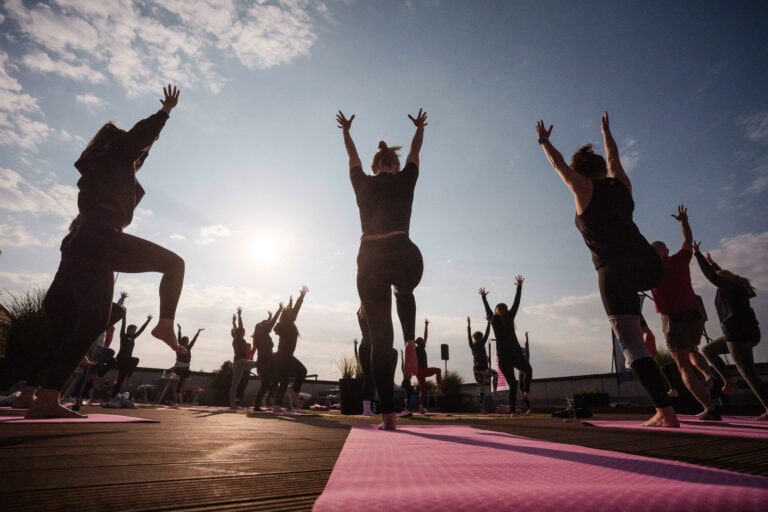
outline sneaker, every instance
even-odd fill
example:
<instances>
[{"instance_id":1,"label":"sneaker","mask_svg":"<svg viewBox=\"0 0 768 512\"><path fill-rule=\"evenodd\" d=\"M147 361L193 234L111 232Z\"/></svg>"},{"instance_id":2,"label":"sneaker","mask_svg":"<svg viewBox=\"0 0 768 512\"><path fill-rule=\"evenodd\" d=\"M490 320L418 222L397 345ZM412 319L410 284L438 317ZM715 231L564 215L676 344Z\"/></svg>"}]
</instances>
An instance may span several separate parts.
<instances>
[{"instance_id":1,"label":"sneaker","mask_svg":"<svg viewBox=\"0 0 768 512\"><path fill-rule=\"evenodd\" d=\"M107 402L102 403L102 407L109 408L122 408L123 406L123 402L122 397L119 395Z\"/></svg>"},{"instance_id":2,"label":"sneaker","mask_svg":"<svg viewBox=\"0 0 768 512\"><path fill-rule=\"evenodd\" d=\"M520 415L525 416L530 415L531 411L530 409L526 409L520 413Z\"/></svg>"}]
</instances>

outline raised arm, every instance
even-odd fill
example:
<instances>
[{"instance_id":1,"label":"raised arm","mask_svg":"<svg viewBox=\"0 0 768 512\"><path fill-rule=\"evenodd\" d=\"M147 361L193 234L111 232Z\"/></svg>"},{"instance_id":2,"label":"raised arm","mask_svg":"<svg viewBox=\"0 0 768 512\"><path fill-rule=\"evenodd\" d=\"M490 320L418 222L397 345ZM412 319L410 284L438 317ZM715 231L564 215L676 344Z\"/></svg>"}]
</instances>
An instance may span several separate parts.
<instances>
[{"instance_id":1,"label":"raised arm","mask_svg":"<svg viewBox=\"0 0 768 512\"><path fill-rule=\"evenodd\" d=\"M717 287L721 287L724 283L721 277L717 275L717 271L721 269L711 258L708 253L706 258L700 251L700 242L694 242L694 253L701 270L704 275L711 283Z\"/></svg>"},{"instance_id":2,"label":"raised arm","mask_svg":"<svg viewBox=\"0 0 768 512\"><path fill-rule=\"evenodd\" d=\"M136 333L134 337L134 338L138 338L143 332L153 317L152 315L147 315L145 322L142 325Z\"/></svg>"},{"instance_id":3,"label":"raised arm","mask_svg":"<svg viewBox=\"0 0 768 512\"><path fill-rule=\"evenodd\" d=\"M619 156L619 150L610 130L608 113L604 112L601 121L601 125L607 162L608 176L617 179L623 183L631 193L632 189L630 180L623 168Z\"/></svg>"},{"instance_id":4,"label":"raised arm","mask_svg":"<svg viewBox=\"0 0 768 512\"><path fill-rule=\"evenodd\" d=\"M487 342L490 332L491 326L491 322L489 318L487 321L486 329L484 334L482 343L484 344Z\"/></svg>"},{"instance_id":5,"label":"raised arm","mask_svg":"<svg viewBox=\"0 0 768 512\"><path fill-rule=\"evenodd\" d=\"M471 349L473 346L473 342L471 328L471 320L469 316L467 318L467 329L468 343Z\"/></svg>"},{"instance_id":6,"label":"raised arm","mask_svg":"<svg viewBox=\"0 0 768 512\"><path fill-rule=\"evenodd\" d=\"M238 328L240 329L244 329L242 318L242 307L238 307L236 311L237 313Z\"/></svg>"},{"instance_id":7,"label":"raised arm","mask_svg":"<svg viewBox=\"0 0 768 512\"><path fill-rule=\"evenodd\" d=\"M177 340L181 340L182 336L182 333L180 324L177 323L178 332L177 335Z\"/></svg>"},{"instance_id":8,"label":"raised arm","mask_svg":"<svg viewBox=\"0 0 768 512\"><path fill-rule=\"evenodd\" d=\"M486 318L490 321L493 316L493 312L489 305L486 297L489 292L484 288L480 288L479 293L482 299L486 314Z\"/></svg>"},{"instance_id":9,"label":"raised arm","mask_svg":"<svg viewBox=\"0 0 768 512\"><path fill-rule=\"evenodd\" d=\"M153 143L158 138L161 131L173 108L178 104L179 90L169 84L168 86L163 88L164 99L160 100L162 107L160 111L147 118L140 121L130 129L120 143L121 150L127 155L137 161L136 169L140 168L146 158Z\"/></svg>"},{"instance_id":10,"label":"raised arm","mask_svg":"<svg viewBox=\"0 0 768 512\"><path fill-rule=\"evenodd\" d=\"M429 320L425 318L424 329L424 341L426 345L428 338L428 330Z\"/></svg>"},{"instance_id":11,"label":"raised arm","mask_svg":"<svg viewBox=\"0 0 768 512\"><path fill-rule=\"evenodd\" d=\"M682 237L682 241L681 250L687 250L693 253L693 240L692 231L690 227L687 212L687 208L683 205L679 205L677 215L671 214L672 218L673 217L681 223Z\"/></svg>"},{"instance_id":12,"label":"raised arm","mask_svg":"<svg viewBox=\"0 0 768 512\"><path fill-rule=\"evenodd\" d=\"M342 129L343 138L345 146L349 159L349 168L352 169L358 167L362 168L362 163L360 159L355 145L350 133L351 125L356 115L352 115L348 120L341 111L338 111L336 118L339 128Z\"/></svg>"},{"instance_id":13,"label":"raised arm","mask_svg":"<svg viewBox=\"0 0 768 512\"><path fill-rule=\"evenodd\" d=\"M273 329L277 322L281 313L282 313L284 307L282 302L280 302L277 310L273 317L270 318L269 331Z\"/></svg>"},{"instance_id":14,"label":"raised arm","mask_svg":"<svg viewBox=\"0 0 768 512\"><path fill-rule=\"evenodd\" d=\"M189 350L191 350L195 344L202 330L203 332L204 328L199 328L192 340L190 342L187 348Z\"/></svg>"},{"instance_id":15,"label":"raised arm","mask_svg":"<svg viewBox=\"0 0 768 512\"><path fill-rule=\"evenodd\" d=\"M426 121L427 117L427 113L420 108L416 117L409 115L408 116L415 126L416 130L406 159L406 163L412 163L419 167L419 156L423 141L424 127L428 124Z\"/></svg>"},{"instance_id":16,"label":"raised arm","mask_svg":"<svg viewBox=\"0 0 768 512\"><path fill-rule=\"evenodd\" d=\"M300 289L300 294L293 308L293 316L295 320L303 303L304 298L306 294L310 291L306 285Z\"/></svg>"},{"instance_id":17,"label":"raised arm","mask_svg":"<svg viewBox=\"0 0 768 512\"><path fill-rule=\"evenodd\" d=\"M236 318L237 318L235 314L233 314L232 317L232 328L233 334L237 327L236 322Z\"/></svg>"},{"instance_id":18,"label":"raised arm","mask_svg":"<svg viewBox=\"0 0 768 512\"><path fill-rule=\"evenodd\" d=\"M125 291L121 292L120 297L117 302L118 305L124 309L125 309L124 303L128 295Z\"/></svg>"},{"instance_id":19,"label":"raised arm","mask_svg":"<svg viewBox=\"0 0 768 512\"><path fill-rule=\"evenodd\" d=\"M125 336L126 336L126 323L127 311L124 307L124 313L121 320L121 328L120 332L121 338Z\"/></svg>"},{"instance_id":20,"label":"raised arm","mask_svg":"<svg viewBox=\"0 0 768 512\"><path fill-rule=\"evenodd\" d=\"M546 128L542 119L537 124L537 139L546 157L563 182L573 194L576 206L577 213L581 214L588 204L591 198L592 184L588 178L577 173L569 166L561 154L550 141L550 137L553 129L553 124Z\"/></svg>"},{"instance_id":21,"label":"raised arm","mask_svg":"<svg viewBox=\"0 0 768 512\"><path fill-rule=\"evenodd\" d=\"M514 319L516 315L519 308L522 288L523 283L524 279L521 275L517 275L515 279L516 288L516 292L513 304L509 314L510 319Z\"/></svg>"}]
</instances>

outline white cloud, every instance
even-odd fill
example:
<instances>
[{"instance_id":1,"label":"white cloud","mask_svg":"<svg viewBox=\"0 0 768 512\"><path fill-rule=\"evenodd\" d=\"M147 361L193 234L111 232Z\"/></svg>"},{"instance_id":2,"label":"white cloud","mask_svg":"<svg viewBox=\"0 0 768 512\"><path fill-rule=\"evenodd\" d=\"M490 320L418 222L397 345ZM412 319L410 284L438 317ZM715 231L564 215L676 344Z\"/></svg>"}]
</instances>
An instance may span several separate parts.
<instances>
[{"instance_id":1,"label":"white cloud","mask_svg":"<svg viewBox=\"0 0 768 512\"><path fill-rule=\"evenodd\" d=\"M75 187L58 184L47 185L45 189L31 183L13 170L0 167L0 209L16 213L52 214L65 219L71 219L77 214L76 205L77 191Z\"/></svg>"},{"instance_id":2,"label":"white cloud","mask_svg":"<svg viewBox=\"0 0 768 512\"><path fill-rule=\"evenodd\" d=\"M25 55L22 60L23 64L30 69L43 73L54 73L66 78L94 83L101 83L105 81L104 75L85 64L73 64L60 60L54 62L46 52L37 51Z\"/></svg>"},{"instance_id":3,"label":"white cloud","mask_svg":"<svg viewBox=\"0 0 768 512\"><path fill-rule=\"evenodd\" d=\"M0 271L0 280L3 284L0 292L4 297L8 294L17 295L21 294L33 288L47 288L53 277L51 274L41 273L13 273Z\"/></svg>"},{"instance_id":4,"label":"white cloud","mask_svg":"<svg viewBox=\"0 0 768 512\"><path fill-rule=\"evenodd\" d=\"M626 172L629 173L633 172L637 167L640 157L640 151L636 146L636 141L630 138L625 140L619 151L621 163Z\"/></svg>"},{"instance_id":5,"label":"white cloud","mask_svg":"<svg viewBox=\"0 0 768 512\"><path fill-rule=\"evenodd\" d=\"M239 231L234 231L221 224L206 226L200 228L200 238L195 241L196 244L205 245L214 242L216 238L228 238L239 233Z\"/></svg>"},{"instance_id":6,"label":"white cloud","mask_svg":"<svg viewBox=\"0 0 768 512\"><path fill-rule=\"evenodd\" d=\"M702 252L709 251L716 262L723 268L748 278L756 289L768 290L768 231L756 234L748 233L728 238L721 239L716 247L708 247L702 243ZM695 287L710 286L699 270L697 265L693 265L697 268L693 274Z\"/></svg>"},{"instance_id":7,"label":"white cloud","mask_svg":"<svg viewBox=\"0 0 768 512\"><path fill-rule=\"evenodd\" d=\"M759 112L751 115L741 117L740 122L744 129L747 137L750 141L759 143L768 142L768 112Z\"/></svg>"},{"instance_id":8,"label":"white cloud","mask_svg":"<svg viewBox=\"0 0 768 512\"><path fill-rule=\"evenodd\" d=\"M18 81L9 75L8 71L9 63L8 55L0 50L0 146L12 146L31 151L36 150L38 145L48 138L52 131L45 123L31 119L28 115L41 113L37 100L31 96L22 92L22 88Z\"/></svg>"},{"instance_id":9,"label":"white cloud","mask_svg":"<svg viewBox=\"0 0 768 512\"><path fill-rule=\"evenodd\" d=\"M77 94L76 97L76 102L84 105L90 108L101 107L105 106L109 104L109 102L101 98L91 94Z\"/></svg>"},{"instance_id":10,"label":"white cloud","mask_svg":"<svg viewBox=\"0 0 768 512\"><path fill-rule=\"evenodd\" d=\"M30 8L20 0L7 0L6 7L7 14L17 22L24 36L43 49L28 53L24 58L25 64L39 71L56 73L76 80L103 81L108 74L132 96L156 91L158 85L169 81L184 87L201 86L218 93L225 81L215 70L212 59L221 54L235 57L245 66L252 69L262 69L287 63L298 57L307 56L317 38L314 17L327 17L327 9L324 4L307 0L281 0L255 3L229 0L204 0L193 2L179 0L135 2L128 0L116 0L112 2L95 2L84 0L54 0L46 4L39 3Z\"/></svg>"},{"instance_id":11,"label":"white cloud","mask_svg":"<svg viewBox=\"0 0 768 512\"><path fill-rule=\"evenodd\" d=\"M174 233L170 235L169 238L173 240L185 240L188 238L185 236L180 234Z\"/></svg>"},{"instance_id":12,"label":"white cloud","mask_svg":"<svg viewBox=\"0 0 768 512\"><path fill-rule=\"evenodd\" d=\"M19 224L0 224L0 247L16 247L39 246L44 245L42 241L35 235L28 231L26 226Z\"/></svg>"}]
</instances>

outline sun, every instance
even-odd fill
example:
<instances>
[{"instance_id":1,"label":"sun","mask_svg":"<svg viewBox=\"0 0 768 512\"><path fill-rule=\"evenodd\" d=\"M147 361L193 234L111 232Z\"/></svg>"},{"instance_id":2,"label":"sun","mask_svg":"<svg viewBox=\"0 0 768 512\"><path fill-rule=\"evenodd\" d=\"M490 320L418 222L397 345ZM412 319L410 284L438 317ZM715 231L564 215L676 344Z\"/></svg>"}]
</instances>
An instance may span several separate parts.
<instances>
[{"instance_id":1,"label":"sun","mask_svg":"<svg viewBox=\"0 0 768 512\"><path fill-rule=\"evenodd\" d=\"M282 247L280 241L274 237L264 235L260 235L252 239L248 244L247 251L252 261L259 264L265 265L275 263L280 255Z\"/></svg>"}]
</instances>

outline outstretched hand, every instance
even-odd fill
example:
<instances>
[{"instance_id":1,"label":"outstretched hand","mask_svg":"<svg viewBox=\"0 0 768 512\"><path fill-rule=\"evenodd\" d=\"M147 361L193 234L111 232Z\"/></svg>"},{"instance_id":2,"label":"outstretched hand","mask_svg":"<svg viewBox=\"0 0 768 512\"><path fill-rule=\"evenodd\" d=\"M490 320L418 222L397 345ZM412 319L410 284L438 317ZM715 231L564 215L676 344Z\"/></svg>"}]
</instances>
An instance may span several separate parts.
<instances>
[{"instance_id":1,"label":"outstretched hand","mask_svg":"<svg viewBox=\"0 0 768 512\"><path fill-rule=\"evenodd\" d=\"M206 329L204 328L199 328L197 332L199 333L203 331L204 330Z\"/></svg>"},{"instance_id":2,"label":"outstretched hand","mask_svg":"<svg viewBox=\"0 0 768 512\"><path fill-rule=\"evenodd\" d=\"M517 287L522 286L524 279L522 275L517 275L515 278L515 283Z\"/></svg>"},{"instance_id":3,"label":"outstretched hand","mask_svg":"<svg viewBox=\"0 0 768 512\"><path fill-rule=\"evenodd\" d=\"M601 119L601 129L603 133L607 133L610 132L609 123L609 116L607 112L608 111L605 111Z\"/></svg>"},{"instance_id":4,"label":"outstretched hand","mask_svg":"<svg viewBox=\"0 0 768 512\"><path fill-rule=\"evenodd\" d=\"M242 307L237 307L236 311L238 316L240 316L242 313Z\"/></svg>"},{"instance_id":5,"label":"outstretched hand","mask_svg":"<svg viewBox=\"0 0 768 512\"><path fill-rule=\"evenodd\" d=\"M425 318L425 322L424 320L425 326L428 326L430 322L429 321L429 320Z\"/></svg>"},{"instance_id":6,"label":"outstretched hand","mask_svg":"<svg viewBox=\"0 0 768 512\"><path fill-rule=\"evenodd\" d=\"M693 246L695 254L700 252L701 241L693 241Z\"/></svg>"},{"instance_id":7,"label":"outstretched hand","mask_svg":"<svg viewBox=\"0 0 768 512\"><path fill-rule=\"evenodd\" d=\"M348 120L345 116L341 111L338 111L336 118L338 125L338 127L345 131L349 131L351 128L352 122L355 117L354 113Z\"/></svg>"},{"instance_id":8,"label":"outstretched hand","mask_svg":"<svg viewBox=\"0 0 768 512\"><path fill-rule=\"evenodd\" d=\"M468 326L471 325L471 321L469 316L467 316L467 320Z\"/></svg>"},{"instance_id":9,"label":"outstretched hand","mask_svg":"<svg viewBox=\"0 0 768 512\"><path fill-rule=\"evenodd\" d=\"M120 297L121 299L125 299L129 296L126 291L125 293L124 291L120 293Z\"/></svg>"},{"instance_id":10,"label":"outstretched hand","mask_svg":"<svg viewBox=\"0 0 768 512\"><path fill-rule=\"evenodd\" d=\"M681 222L686 222L688 219L687 212L687 208L683 205L679 205L678 208L678 212L676 216L673 212L672 217Z\"/></svg>"},{"instance_id":11,"label":"outstretched hand","mask_svg":"<svg viewBox=\"0 0 768 512\"><path fill-rule=\"evenodd\" d=\"M306 295L307 292L308 294L309 288L305 285L301 287L300 292L301 296Z\"/></svg>"},{"instance_id":12,"label":"outstretched hand","mask_svg":"<svg viewBox=\"0 0 768 512\"><path fill-rule=\"evenodd\" d=\"M487 296L489 292L488 292L484 287L479 289L478 293L483 297Z\"/></svg>"},{"instance_id":13,"label":"outstretched hand","mask_svg":"<svg viewBox=\"0 0 768 512\"><path fill-rule=\"evenodd\" d=\"M417 129L421 129L428 125L426 121L427 117L427 113L420 108L416 118L415 118L409 114L408 117L413 122Z\"/></svg>"},{"instance_id":14,"label":"outstretched hand","mask_svg":"<svg viewBox=\"0 0 768 512\"><path fill-rule=\"evenodd\" d=\"M153 317L153 315L149 314L151 315L147 315L147 317L146 317L148 321L152 319Z\"/></svg>"},{"instance_id":15,"label":"outstretched hand","mask_svg":"<svg viewBox=\"0 0 768 512\"><path fill-rule=\"evenodd\" d=\"M175 107L177 106L180 91L174 85L173 87L169 84L168 86L163 88L164 95L164 99L160 101L163 106L162 110L168 113Z\"/></svg>"},{"instance_id":16,"label":"outstretched hand","mask_svg":"<svg viewBox=\"0 0 768 512\"><path fill-rule=\"evenodd\" d=\"M706 255L706 259L711 265L713 262L713 260L709 252L707 252Z\"/></svg>"},{"instance_id":17,"label":"outstretched hand","mask_svg":"<svg viewBox=\"0 0 768 512\"><path fill-rule=\"evenodd\" d=\"M547 141L551 135L553 129L553 125L550 125L548 129L547 129L543 120L539 120L537 123L536 130L537 134L537 138L540 144L541 144Z\"/></svg>"}]
</instances>

